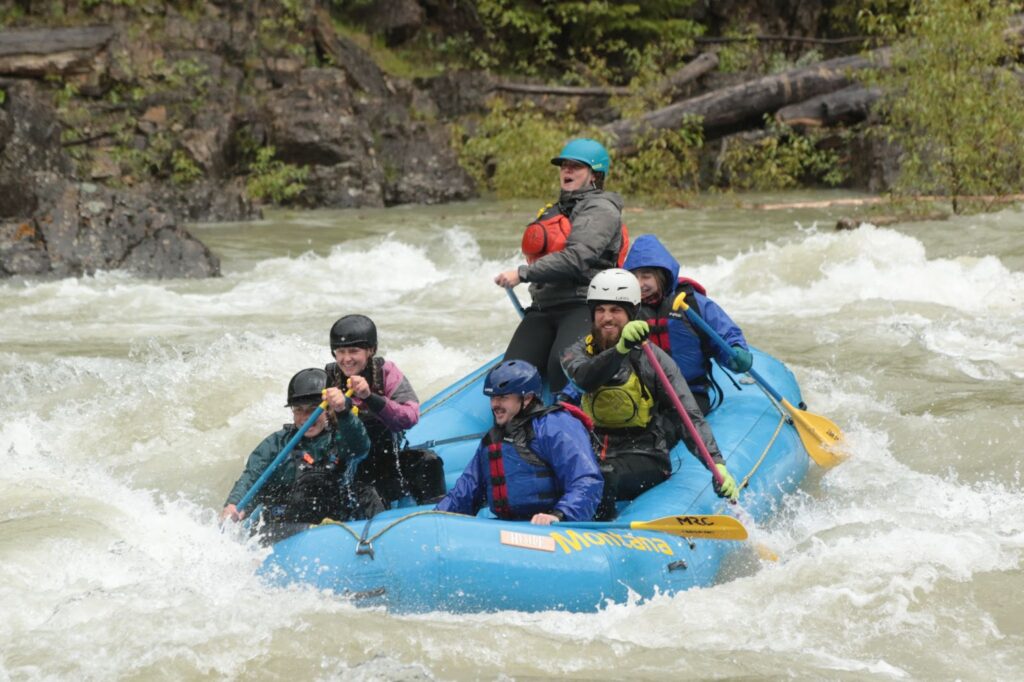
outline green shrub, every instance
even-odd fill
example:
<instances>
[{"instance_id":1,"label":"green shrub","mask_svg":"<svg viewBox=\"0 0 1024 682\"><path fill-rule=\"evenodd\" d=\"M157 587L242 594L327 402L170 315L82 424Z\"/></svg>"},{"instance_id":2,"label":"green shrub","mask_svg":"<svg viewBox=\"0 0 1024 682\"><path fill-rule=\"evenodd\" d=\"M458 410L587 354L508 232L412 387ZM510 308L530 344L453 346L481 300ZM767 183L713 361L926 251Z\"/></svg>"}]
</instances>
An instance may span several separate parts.
<instances>
[{"instance_id":1,"label":"green shrub","mask_svg":"<svg viewBox=\"0 0 1024 682\"><path fill-rule=\"evenodd\" d=\"M770 117L766 117L767 128L764 136L752 141L736 141L724 151L719 180L736 189L765 191L792 188L806 181L819 181L832 186L841 183L844 179L838 156L834 151L818 149L813 138L798 134L789 127L775 122Z\"/></svg>"},{"instance_id":2,"label":"green shrub","mask_svg":"<svg viewBox=\"0 0 1024 682\"><path fill-rule=\"evenodd\" d=\"M700 117L688 116L680 130L664 130L649 134L638 139L637 146L638 150L634 155L615 159L610 180L614 182L613 189L631 197L639 197L655 203L684 203L699 191L699 151L703 144L703 135Z\"/></svg>"},{"instance_id":3,"label":"green shrub","mask_svg":"<svg viewBox=\"0 0 1024 682\"><path fill-rule=\"evenodd\" d=\"M301 195L306 189L305 181L309 174L309 168L296 166L274 158L277 150L272 146L266 146L255 151L255 160L249 165L250 174L246 184L246 192L252 199L263 200L268 199L277 204L285 203Z\"/></svg>"},{"instance_id":4,"label":"green shrub","mask_svg":"<svg viewBox=\"0 0 1024 682\"><path fill-rule=\"evenodd\" d=\"M970 207L986 208L993 203L981 196L1021 192L1024 174L1024 94L1014 73L1001 65L1015 62L1015 48L1002 37L1010 17L1018 8L1016 3L981 0L920 0L912 4L909 13L902 22L890 16L862 13L862 21L885 40L895 41L890 68L876 72L870 79L887 93L878 105L886 120L886 135L902 148L900 174L893 193L900 195L938 194L950 197L954 213Z\"/></svg>"},{"instance_id":5,"label":"green shrub","mask_svg":"<svg viewBox=\"0 0 1024 682\"><path fill-rule=\"evenodd\" d=\"M578 133L568 114L557 120L549 119L528 101L511 109L500 99L496 98L488 115L482 119L467 139L465 128L455 127L454 140L461 164L483 189L492 192L499 198L541 198L550 195L556 186L556 174L549 160L557 154L566 141Z\"/></svg>"},{"instance_id":6,"label":"green shrub","mask_svg":"<svg viewBox=\"0 0 1024 682\"><path fill-rule=\"evenodd\" d=\"M171 176L172 182L178 185L187 185L199 179L203 174L202 170L187 152L181 149L175 149L171 156Z\"/></svg>"}]
</instances>

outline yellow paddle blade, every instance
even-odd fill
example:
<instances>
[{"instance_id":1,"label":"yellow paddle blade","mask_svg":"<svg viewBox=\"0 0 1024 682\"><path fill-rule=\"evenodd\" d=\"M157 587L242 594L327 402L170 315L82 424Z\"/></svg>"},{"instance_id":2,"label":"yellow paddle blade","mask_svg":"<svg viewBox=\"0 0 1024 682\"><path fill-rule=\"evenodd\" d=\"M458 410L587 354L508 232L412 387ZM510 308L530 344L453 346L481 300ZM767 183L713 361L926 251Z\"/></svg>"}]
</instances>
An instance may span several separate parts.
<instances>
[{"instance_id":1,"label":"yellow paddle blade","mask_svg":"<svg viewBox=\"0 0 1024 682\"><path fill-rule=\"evenodd\" d=\"M649 521L635 521L630 523L630 528L640 530L663 532L679 536L729 540L745 540L748 536L747 531L741 522L731 516L721 515L681 515L664 517Z\"/></svg>"},{"instance_id":2,"label":"yellow paddle blade","mask_svg":"<svg viewBox=\"0 0 1024 682\"><path fill-rule=\"evenodd\" d=\"M794 421L799 436L810 457L821 467L830 468L840 464L848 455L843 449L844 436L838 426L825 417L807 412L794 407L789 401L783 398L781 404L787 409Z\"/></svg>"}]
</instances>

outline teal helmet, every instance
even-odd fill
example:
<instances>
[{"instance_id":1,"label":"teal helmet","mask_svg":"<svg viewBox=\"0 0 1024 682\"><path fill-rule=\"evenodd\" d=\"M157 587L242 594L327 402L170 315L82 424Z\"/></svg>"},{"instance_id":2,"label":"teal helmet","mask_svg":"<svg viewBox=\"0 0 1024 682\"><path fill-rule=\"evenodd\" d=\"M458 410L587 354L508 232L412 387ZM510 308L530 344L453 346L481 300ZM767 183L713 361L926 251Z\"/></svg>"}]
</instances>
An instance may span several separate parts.
<instances>
[{"instance_id":1,"label":"teal helmet","mask_svg":"<svg viewBox=\"0 0 1024 682\"><path fill-rule=\"evenodd\" d=\"M570 141L564 146L559 155L551 159L552 164L558 166L564 161L571 160L586 164L593 172L608 173L610 166L610 157L604 146L598 141L587 138L579 138Z\"/></svg>"}]
</instances>

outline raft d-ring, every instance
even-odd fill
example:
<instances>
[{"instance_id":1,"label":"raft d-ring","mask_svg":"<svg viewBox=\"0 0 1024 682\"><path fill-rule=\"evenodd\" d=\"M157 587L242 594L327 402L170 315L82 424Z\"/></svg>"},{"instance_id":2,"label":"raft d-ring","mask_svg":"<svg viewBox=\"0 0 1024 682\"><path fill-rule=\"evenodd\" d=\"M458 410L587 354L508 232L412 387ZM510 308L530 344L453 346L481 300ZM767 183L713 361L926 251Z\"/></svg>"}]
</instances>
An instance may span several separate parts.
<instances>
[{"instance_id":1,"label":"raft d-ring","mask_svg":"<svg viewBox=\"0 0 1024 682\"><path fill-rule=\"evenodd\" d=\"M356 555L369 555L370 559L375 559L375 555L372 542L364 539L360 539L357 545L356 551Z\"/></svg>"},{"instance_id":2,"label":"raft d-ring","mask_svg":"<svg viewBox=\"0 0 1024 682\"><path fill-rule=\"evenodd\" d=\"M356 555L369 555L371 560L375 559L374 551L372 543L372 539L368 539L370 528L372 524L372 518L367 519L357 543Z\"/></svg>"}]
</instances>

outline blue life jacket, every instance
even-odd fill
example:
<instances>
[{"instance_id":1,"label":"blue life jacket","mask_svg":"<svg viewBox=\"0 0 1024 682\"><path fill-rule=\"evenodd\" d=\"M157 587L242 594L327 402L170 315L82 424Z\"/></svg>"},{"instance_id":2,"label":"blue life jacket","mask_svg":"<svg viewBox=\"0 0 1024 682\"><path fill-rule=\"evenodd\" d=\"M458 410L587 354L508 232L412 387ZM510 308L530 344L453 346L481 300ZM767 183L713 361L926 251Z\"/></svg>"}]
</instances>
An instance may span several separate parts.
<instances>
[{"instance_id":1,"label":"blue life jacket","mask_svg":"<svg viewBox=\"0 0 1024 682\"><path fill-rule=\"evenodd\" d=\"M539 405L504 428L494 427L483 439L472 462L436 509L455 513L474 514L486 503L495 515L503 519L527 520L537 513L549 513L557 508L569 520L590 520L600 500L603 482L592 445L592 435L576 414L561 405L546 407ZM562 481L576 481L571 491L563 489Z\"/></svg>"}]
</instances>

